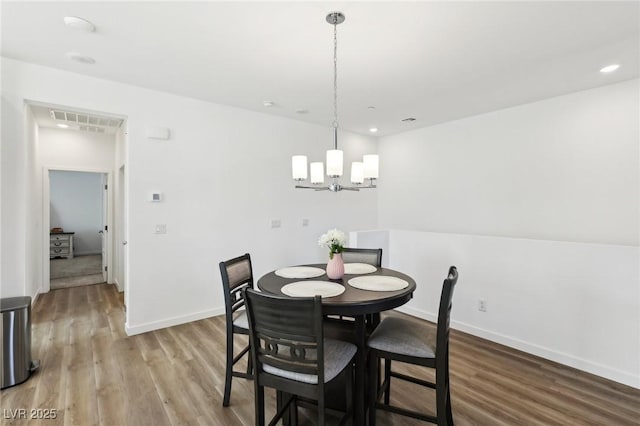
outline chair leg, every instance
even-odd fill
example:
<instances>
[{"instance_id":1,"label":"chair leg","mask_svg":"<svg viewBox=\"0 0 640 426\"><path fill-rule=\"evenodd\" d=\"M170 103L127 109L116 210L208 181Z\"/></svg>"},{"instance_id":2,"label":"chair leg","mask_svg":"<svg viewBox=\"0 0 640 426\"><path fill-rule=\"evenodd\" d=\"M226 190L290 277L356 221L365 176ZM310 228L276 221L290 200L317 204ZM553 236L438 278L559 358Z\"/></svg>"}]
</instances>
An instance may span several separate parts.
<instances>
[{"instance_id":1,"label":"chair leg","mask_svg":"<svg viewBox=\"0 0 640 426\"><path fill-rule=\"evenodd\" d=\"M447 402L447 413L446 411L447 422L448 426L453 426L454 424L452 414L452 410L450 392L450 385L448 385L447 390L447 394L446 398Z\"/></svg>"},{"instance_id":2,"label":"chair leg","mask_svg":"<svg viewBox=\"0 0 640 426\"><path fill-rule=\"evenodd\" d=\"M230 400L230 396L232 380L233 358L234 358L233 351L233 332L227 328L226 356L225 384L223 402L223 406L229 406Z\"/></svg>"},{"instance_id":3,"label":"chair leg","mask_svg":"<svg viewBox=\"0 0 640 426\"><path fill-rule=\"evenodd\" d=\"M446 365L446 369L445 373L447 390L446 395L446 407L447 405L446 411L447 423L449 426L453 426L452 407L451 403L450 388L451 388L449 370L449 363L448 350L447 352Z\"/></svg>"},{"instance_id":4,"label":"chair leg","mask_svg":"<svg viewBox=\"0 0 640 426\"><path fill-rule=\"evenodd\" d=\"M255 393L255 401L254 405L255 409L255 426L265 426L264 397L264 388L256 384L254 385Z\"/></svg>"},{"instance_id":5,"label":"chair leg","mask_svg":"<svg viewBox=\"0 0 640 426\"><path fill-rule=\"evenodd\" d=\"M353 398L353 383L354 379L353 372L353 368L351 364L346 368L346 374L345 397L345 415L341 421L339 426L345 425L349 420L350 416L353 424L353 407L354 403Z\"/></svg>"},{"instance_id":6,"label":"chair leg","mask_svg":"<svg viewBox=\"0 0 640 426\"><path fill-rule=\"evenodd\" d=\"M318 426L324 426L325 424L325 400L324 395L321 395L318 400L317 404L318 408Z\"/></svg>"},{"instance_id":7,"label":"chair leg","mask_svg":"<svg viewBox=\"0 0 640 426\"><path fill-rule=\"evenodd\" d=\"M444 363L441 365L436 365L436 409L437 425L448 425L448 392L448 386L446 374L446 364Z\"/></svg>"},{"instance_id":8,"label":"chair leg","mask_svg":"<svg viewBox=\"0 0 640 426\"><path fill-rule=\"evenodd\" d=\"M376 405L378 397L379 387L379 376L380 359L371 352L370 351L368 365L369 381L368 404L369 410L368 414L369 418L369 426L375 426L376 422Z\"/></svg>"},{"instance_id":9,"label":"chair leg","mask_svg":"<svg viewBox=\"0 0 640 426\"><path fill-rule=\"evenodd\" d=\"M297 398L290 404L289 413L289 425L293 426L297 426L298 424L298 400Z\"/></svg>"},{"instance_id":10,"label":"chair leg","mask_svg":"<svg viewBox=\"0 0 640 426\"><path fill-rule=\"evenodd\" d=\"M390 403L390 398L391 376L391 360L389 359L385 359L385 364L384 381L386 382L386 386L384 390L384 404L389 405Z\"/></svg>"},{"instance_id":11,"label":"chair leg","mask_svg":"<svg viewBox=\"0 0 640 426\"><path fill-rule=\"evenodd\" d=\"M251 354L251 350L250 349L247 353L248 360L247 361L247 374L249 375L253 375L253 362Z\"/></svg>"},{"instance_id":12,"label":"chair leg","mask_svg":"<svg viewBox=\"0 0 640 426\"><path fill-rule=\"evenodd\" d=\"M283 391L277 390L276 393L276 412L280 412L284 403ZM290 425L289 420L289 410L287 410L284 414L283 412L282 421L283 425Z\"/></svg>"}]
</instances>

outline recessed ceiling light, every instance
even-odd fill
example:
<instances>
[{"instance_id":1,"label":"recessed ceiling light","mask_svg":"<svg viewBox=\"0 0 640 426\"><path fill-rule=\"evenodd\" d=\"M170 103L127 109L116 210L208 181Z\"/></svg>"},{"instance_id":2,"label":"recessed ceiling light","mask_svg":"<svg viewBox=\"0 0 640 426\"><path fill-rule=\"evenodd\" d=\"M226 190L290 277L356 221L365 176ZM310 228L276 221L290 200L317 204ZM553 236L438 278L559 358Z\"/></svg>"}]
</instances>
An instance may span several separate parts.
<instances>
[{"instance_id":1,"label":"recessed ceiling light","mask_svg":"<svg viewBox=\"0 0 640 426\"><path fill-rule=\"evenodd\" d=\"M272 101L263 101L263 106L266 107L272 107L276 104Z\"/></svg>"},{"instance_id":2,"label":"recessed ceiling light","mask_svg":"<svg viewBox=\"0 0 640 426\"><path fill-rule=\"evenodd\" d=\"M57 127L65 129L70 127L69 126L69 125L61 123L59 123L58 122Z\"/></svg>"},{"instance_id":3,"label":"recessed ceiling light","mask_svg":"<svg viewBox=\"0 0 640 426\"><path fill-rule=\"evenodd\" d=\"M602 68L600 70L601 73L608 73L616 71L620 66L619 64L611 64L613 65L609 65Z\"/></svg>"},{"instance_id":4,"label":"recessed ceiling light","mask_svg":"<svg viewBox=\"0 0 640 426\"><path fill-rule=\"evenodd\" d=\"M412 117L409 117L404 119L400 120L403 122L412 122L416 120L416 119Z\"/></svg>"},{"instance_id":5,"label":"recessed ceiling light","mask_svg":"<svg viewBox=\"0 0 640 426\"><path fill-rule=\"evenodd\" d=\"M65 25L71 28L87 32L94 32L96 28L94 24L87 20L77 17L69 16L65 16L64 21Z\"/></svg>"},{"instance_id":6,"label":"recessed ceiling light","mask_svg":"<svg viewBox=\"0 0 640 426\"><path fill-rule=\"evenodd\" d=\"M308 114L309 112L309 110L305 109L299 109L295 111L298 114Z\"/></svg>"},{"instance_id":7,"label":"recessed ceiling light","mask_svg":"<svg viewBox=\"0 0 640 426\"><path fill-rule=\"evenodd\" d=\"M368 106L367 109L371 110L375 110L377 108L374 106Z\"/></svg>"},{"instance_id":8,"label":"recessed ceiling light","mask_svg":"<svg viewBox=\"0 0 640 426\"><path fill-rule=\"evenodd\" d=\"M81 54L76 52L69 52L66 54L67 58L68 58L74 61L86 64L95 64L96 60L92 58Z\"/></svg>"},{"instance_id":9,"label":"recessed ceiling light","mask_svg":"<svg viewBox=\"0 0 640 426\"><path fill-rule=\"evenodd\" d=\"M374 133L378 132L378 128L374 127L372 127L368 130L372 133Z\"/></svg>"}]
</instances>

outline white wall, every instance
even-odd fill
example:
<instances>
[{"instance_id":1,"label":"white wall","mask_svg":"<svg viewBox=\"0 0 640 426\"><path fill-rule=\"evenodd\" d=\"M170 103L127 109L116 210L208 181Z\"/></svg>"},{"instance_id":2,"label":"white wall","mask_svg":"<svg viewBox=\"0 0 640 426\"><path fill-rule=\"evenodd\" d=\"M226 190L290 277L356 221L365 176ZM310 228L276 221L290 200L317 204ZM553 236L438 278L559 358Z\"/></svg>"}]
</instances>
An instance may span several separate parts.
<instances>
[{"instance_id":1,"label":"white wall","mask_svg":"<svg viewBox=\"0 0 640 426\"><path fill-rule=\"evenodd\" d=\"M21 106L25 99L127 116L127 145L126 149L128 221L127 253L128 277L125 293L128 332L138 332L221 313L224 306L217 262L247 252L252 254L256 276L283 265L326 260L326 253L316 244L318 236L329 228L338 227L347 231L371 228L377 223L377 191L339 194L294 190L290 174L290 156L301 152L319 160L332 143L330 128L233 108L24 63L2 58L3 109L2 121L24 122ZM2 171L3 190L6 176L20 187L25 187L25 141L22 133L3 126L3 162L16 165ZM348 162L378 148L375 139L342 132L339 140ZM20 243L28 231L16 211L25 203L7 207L8 215L3 214L3 228L17 226L20 230L12 237ZM169 127L172 135L169 141L147 140L146 129L150 126ZM19 252L11 258L2 257L3 276L17 275L10 260L25 262ZM11 187L1 195L4 209L7 201L20 201L17 191ZM155 190L163 191L165 198L162 203L148 203L148 193ZM167 224L167 235L153 235L155 224ZM270 229L271 219L281 219L282 228ZM309 218L309 227L302 227L302 218Z\"/></svg>"},{"instance_id":2,"label":"white wall","mask_svg":"<svg viewBox=\"0 0 640 426\"><path fill-rule=\"evenodd\" d=\"M451 263L460 267L460 279L454 300L453 320L454 327L640 388L640 268L638 243L639 221L639 80L633 80L383 138L380 144L382 178L379 187L379 228L388 230L377 236L368 234L366 239L389 239L389 266L408 272L419 283L415 298L405 307L410 313L434 320L442 282ZM476 306L480 297L487 300L488 312L480 313Z\"/></svg>"},{"instance_id":3,"label":"white wall","mask_svg":"<svg viewBox=\"0 0 640 426\"><path fill-rule=\"evenodd\" d=\"M23 105L23 110L25 114L25 145L28 162L27 170L25 170L26 188L33 188L38 187L41 180L41 171L37 164L37 160L39 153L37 142L39 135L39 128L35 119L30 109L25 105ZM36 190L31 191L27 191L25 200L28 206L25 213L26 224L31 231L27 236L25 243L25 251L29 252L42 251L42 234L44 233L42 216L39 212L38 206L42 204L41 192ZM43 264L37 256L25 258L25 285L24 294L32 297L32 303L35 303L35 301L41 291L40 282L42 278L43 270Z\"/></svg>"},{"instance_id":4,"label":"white wall","mask_svg":"<svg viewBox=\"0 0 640 426\"><path fill-rule=\"evenodd\" d=\"M50 228L59 227L68 232L74 232L74 255L101 254L102 242L99 232L102 228L102 209L103 175L98 173L77 172L69 171L50 171Z\"/></svg>"},{"instance_id":5,"label":"white wall","mask_svg":"<svg viewBox=\"0 0 640 426\"><path fill-rule=\"evenodd\" d=\"M380 143L381 173L386 178L379 181L379 228L389 228L554 240L638 245L639 237L639 116L638 79L576 93L383 138Z\"/></svg>"},{"instance_id":6,"label":"white wall","mask_svg":"<svg viewBox=\"0 0 640 426\"><path fill-rule=\"evenodd\" d=\"M6 85L3 74L2 78L1 121L2 125L0 126L1 138L1 194L0 206L1 210L2 248L0 287L0 294L4 297L34 295L27 287L26 267L27 259L25 255L27 242L26 229L28 205L27 190L27 146L34 137L29 129L33 121L26 113L23 101L11 102L5 95Z\"/></svg>"},{"instance_id":7,"label":"white wall","mask_svg":"<svg viewBox=\"0 0 640 426\"><path fill-rule=\"evenodd\" d=\"M400 309L406 312L435 322L441 286L450 265L458 266L460 278L455 291L452 318L454 328L636 387L640 387L640 322L638 257L640 253L637 247L627 246L538 240L396 230L390 232L390 265L414 277L418 286L412 301ZM478 311L478 299L487 300L487 312Z\"/></svg>"},{"instance_id":8,"label":"white wall","mask_svg":"<svg viewBox=\"0 0 640 426\"><path fill-rule=\"evenodd\" d=\"M115 136L111 135L64 129L40 128L38 141L39 159L41 167L68 169L80 169L113 170L115 165Z\"/></svg>"}]
</instances>

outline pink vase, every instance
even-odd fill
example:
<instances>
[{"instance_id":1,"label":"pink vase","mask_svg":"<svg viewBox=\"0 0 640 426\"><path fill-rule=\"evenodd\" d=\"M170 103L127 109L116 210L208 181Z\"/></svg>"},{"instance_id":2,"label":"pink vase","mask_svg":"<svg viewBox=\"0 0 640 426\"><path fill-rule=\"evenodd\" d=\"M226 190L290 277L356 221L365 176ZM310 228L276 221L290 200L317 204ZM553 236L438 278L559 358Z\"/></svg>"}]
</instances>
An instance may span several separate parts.
<instances>
[{"instance_id":1,"label":"pink vase","mask_svg":"<svg viewBox=\"0 0 640 426\"><path fill-rule=\"evenodd\" d=\"M337 253L333 255L333 257L327 264L326 271L328 278L334 280L341 279L344 275L344 264L341 253Z\"/></svg>"}]
</instances>

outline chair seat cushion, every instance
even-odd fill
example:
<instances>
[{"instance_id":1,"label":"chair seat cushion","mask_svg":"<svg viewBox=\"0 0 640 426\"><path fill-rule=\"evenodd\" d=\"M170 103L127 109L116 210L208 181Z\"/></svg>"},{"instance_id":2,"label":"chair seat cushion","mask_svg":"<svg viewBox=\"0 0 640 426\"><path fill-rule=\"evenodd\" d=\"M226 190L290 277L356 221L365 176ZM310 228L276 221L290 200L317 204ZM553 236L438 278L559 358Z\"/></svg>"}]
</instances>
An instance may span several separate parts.
<instances>
[{"instance_id":1,"label":"chair seat cushion","mask_svg":"<svg viewBox=\"0 0 640 426\"><path fill-rule=\"evenodd\" d=\"M389 317L384 319L372 333L367 343L369 347L378 350L398 354L422 358L435 358L436 336L435 330L417 324L400 318Z\"/></svg>"},{"instance_id":2,"label":"chair seat cushion","mask_svg":"<svg viewBox=\"0 0 640 426\"><path fill-rule=\"evenodd\" d=\"M338 340L330 339L324 339L324 380L326 384L340 374L351 361L356 353L357 349L355 345ZM318 384L318 375L304 374L278 368L265 363L262 370L270 374L297 381L310 384ZM309 354L309 358L314 358L313 354Z\"/></svg>"},{"instance_id":3,"label":"chair seat cushion","mask_svg":"<svg viewBox=\"0 0 640 426\"><path fill-rule=\"evenodd\" d=\"M236 312L236 315L233 321L233 325L244 329L249 329L248 319L247 314L245 310L241 310Z\"/></svg>"}]
</instances>

